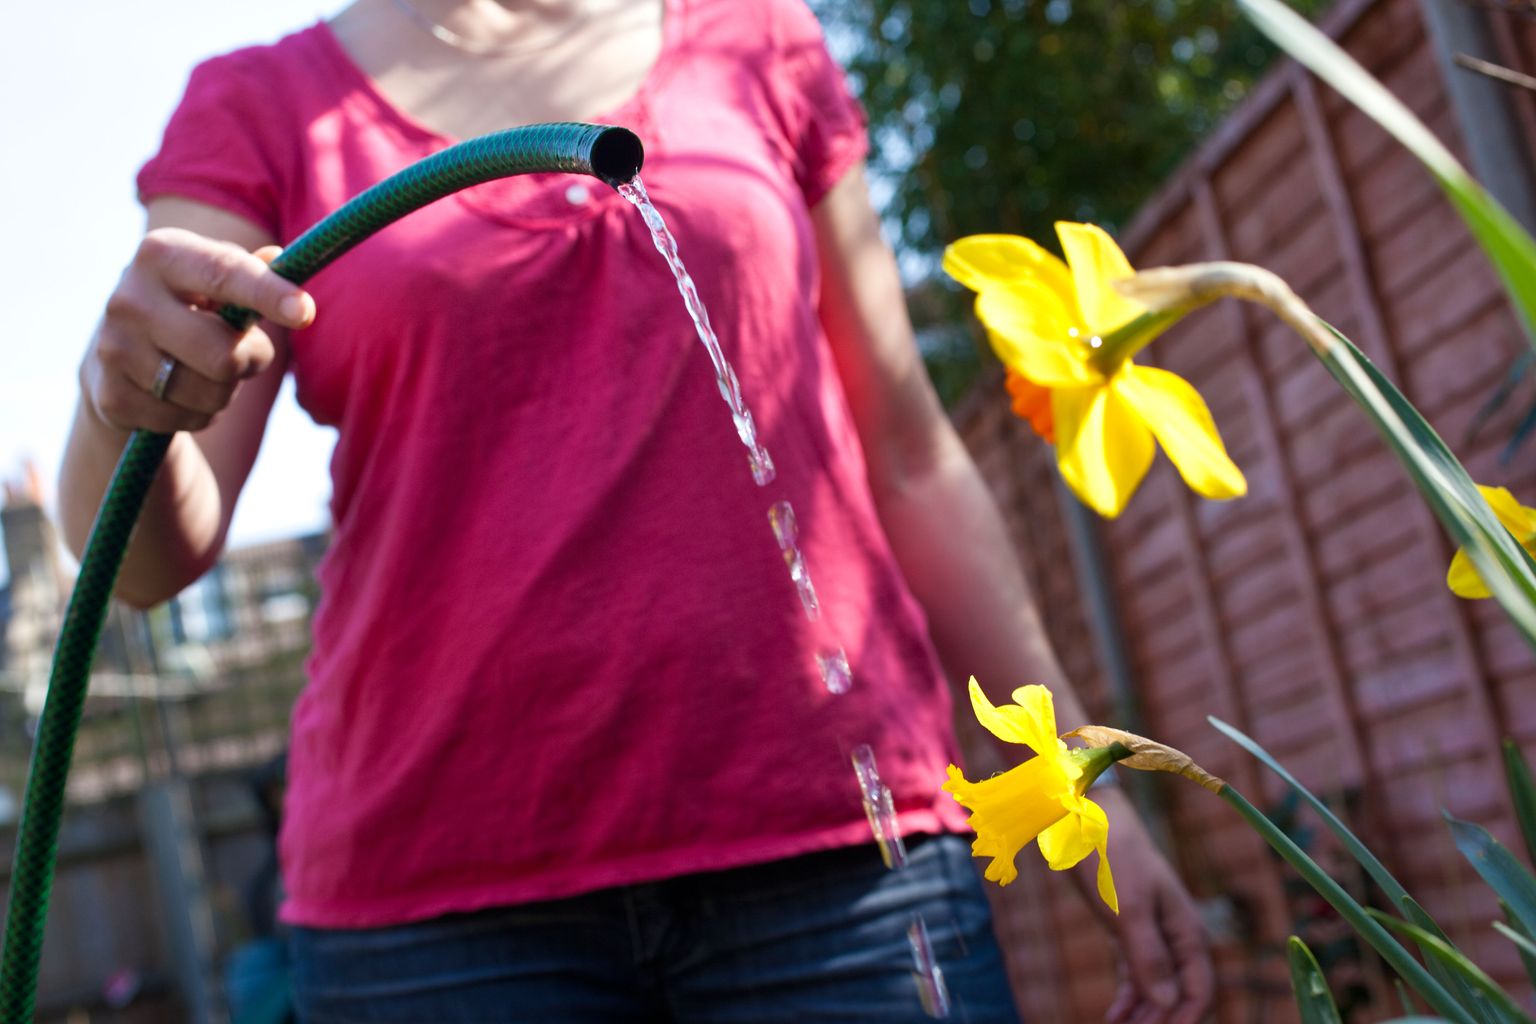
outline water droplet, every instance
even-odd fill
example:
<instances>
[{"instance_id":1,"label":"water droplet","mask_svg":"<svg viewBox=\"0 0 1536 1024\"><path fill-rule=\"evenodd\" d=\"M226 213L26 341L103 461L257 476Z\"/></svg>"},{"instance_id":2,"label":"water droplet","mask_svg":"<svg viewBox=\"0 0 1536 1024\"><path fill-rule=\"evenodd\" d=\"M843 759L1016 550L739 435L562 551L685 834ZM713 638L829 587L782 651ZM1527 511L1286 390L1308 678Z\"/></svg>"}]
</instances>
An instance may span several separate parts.
<instances>
[{"instance_id":1,"label":"water droplet","mask_svg":"<svg viewBox=\"0 0 1536 1024\"><path fill-rule=\"evenodd\" d=\"M838 695L848 692L852 685L851 671L846 654L840 646L832 650L819 651L816 656L821 676L828 691Z\"/></svg>"},{"instance_id":2,"label":"water droplet","mask_svg":"<svg viewBox=\"0 0 1536 1024\"><path fill-rule=\"evenodd\" d=\"M749 467L754 481L758 486L765 486L773 481L776 475L776 469L767 451L762 445L758 443L748 454Z\"/></svg>"},{"instance_id":3,"label":"water droplet","mask_svg":"<svg viewBox=\"0 0 1536 1024\"><path fill-rule=\"evenodd\" d=\"M591 195L590 191L586 185L581 183L577 183L569 185L565 192L565 197L568 202L573 205L580 205L584 204L589 200Z\"/></svg>"},{"instance_id":4,"label":"water droplet","mask_svg":"<svg viewBox=\"0 0 1536 1024\"><path fill-rule=\"evenodd\" d=\"M929 1017L942 1019L950 1017L950 1002L942 971L935 958L925 920L921 914L912 914L907 934L913 957L913 972L923 1009Z\"/></svg>"},{"instance_id":5,"label":"water droplet","mask_svg":"<svg viewBox=\"0 0 1536 1024\"><path fill-rule=\"evenodd\" d=\"M854 748L851 757L860 788L862 801L873 833L886 866L893 869L904 867L907 862L907 853L901 836L890 790L881 783L872 748L866 744Z\"/></svg>"},{"instance_id":6,"label":"water droplet","mask_svg":"<svg viewBox=\"0 0 1536 1024\"><path fill-rule=\"evenodd\" d=\"M1078 328L1074 327L1069 327L1067 331L1069 338L1075 339L1080 336L1080 332Z\"/></svg>"},{"instance_id":7,"label":"water droplet","mask_svg":"<svg viewBox=\"0 0 1536 1024\"><path fill-rule=\"evenodd\" d=\"M1090 347L1097 349L1103 345L1103 340L1100 336L1094 335L1089 340Z\"/></svg>"},{"instance_id":8,"label":"water droplet","mask_svg":"<svg viewBox=\"0 0 1536 1024\"><path fill-rule=\"evenodd\" d=\"M774 534L807 617L811 622L820 618L819 602L807 566L797 544L798 531L793 508L786 499L771 506L768 515ZM823 665L824 678L827 671Z\"/></svg>"}]
</instances>

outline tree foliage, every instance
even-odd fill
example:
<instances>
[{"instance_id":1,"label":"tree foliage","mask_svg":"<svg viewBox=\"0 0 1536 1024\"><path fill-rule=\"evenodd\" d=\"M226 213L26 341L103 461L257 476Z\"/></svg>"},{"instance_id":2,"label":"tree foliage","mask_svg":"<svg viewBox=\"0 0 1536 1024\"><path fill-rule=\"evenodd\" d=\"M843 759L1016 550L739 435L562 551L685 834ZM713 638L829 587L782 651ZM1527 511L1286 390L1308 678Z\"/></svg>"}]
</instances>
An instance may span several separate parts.
<instances>
[{"instance_id":1,"label":"tree foliage","mask_svg":"<svg viewBox=\"0 0 1536 1024\"><path fill-rule=\"evenodd\" d=\"M869 113L874 150L871 161L886 219L912 278L930 275L944 243L977 231L1018 233L1052 244L1054 220L1092 220L1113 230L1123 225L1192 148L1245 95L1274 53L1231 4L1212 0L812 0ZM975 362L970 345L940 347L930 357ZM1291 0L1306 14L1322 6L1321 0ZM942 384L954 370L936 364Z\"/></svg>"}]
</instances>

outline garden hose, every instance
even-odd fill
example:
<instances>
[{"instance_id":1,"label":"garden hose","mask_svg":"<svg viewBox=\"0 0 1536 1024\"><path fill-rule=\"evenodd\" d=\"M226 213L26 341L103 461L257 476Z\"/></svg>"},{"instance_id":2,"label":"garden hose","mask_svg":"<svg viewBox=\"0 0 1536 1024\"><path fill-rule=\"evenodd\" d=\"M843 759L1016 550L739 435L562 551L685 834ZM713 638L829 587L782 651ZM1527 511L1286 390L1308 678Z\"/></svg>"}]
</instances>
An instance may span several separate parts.
<instances>
[{"instance_id":1,"label":"garden hose","mask_svg":"<svg viewBox=\"0 0 1536 1024\"><path fill-rule=\"evenodd\" d=\"M26 1024L32 1017L38 968L68 774L95 651L130 535L173 435L134 431L107 489L90 534L57 643L45 704L39 717L10 880L10 896L0 966L0 1024ZM511 129L463 142L426 158L365 191L300 236L270 264L274 273L301 284L369 235L410 212L470 185L526 173L567 172L592 175L615 187L630 181L640 170L644 152L637 136L623 128L579 123L553 123ZM249 328L259 318L252 311L226 306L219 314L237 330Z\"/></svg>"}]
</instances>

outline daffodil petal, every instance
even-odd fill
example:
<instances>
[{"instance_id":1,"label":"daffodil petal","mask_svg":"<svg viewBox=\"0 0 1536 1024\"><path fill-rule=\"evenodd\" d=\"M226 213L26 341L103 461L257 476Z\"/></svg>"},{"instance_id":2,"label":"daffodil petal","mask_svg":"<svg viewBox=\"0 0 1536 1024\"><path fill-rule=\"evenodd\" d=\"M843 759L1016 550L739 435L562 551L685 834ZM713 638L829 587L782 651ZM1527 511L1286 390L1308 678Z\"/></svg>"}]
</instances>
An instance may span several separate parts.
<instances>
[{"instance_id":1,"label":"daffodil petal","mask_svg":"<svg viewBox=\"0 0 1536 1024\"><path fill-rule=\"evenodd\" d=\"M1118 898L1107 854L1107 843L1102 843L1097 847L1098 853L1098 863L1096 875L1097 889L1101 898L1115 914L1119 914Z\"/></svg>"},{"instance_id":2,"label":"daffodil petal","mask_svg":"<svg viewBox=\"0 0 1536 1024\"><path fill-rule=\"evenodd\" d=\"M1097 849L1107 834L1107 820L1100 809L1097 820L1088 813L1070 812L1039 835L1040 850L1050 868L1058 871L1072 868ZM1083 800L1084 808L1098 808L1090 801Z\"/></svg>"},{"instance_id":3,"label":"daffodil petal","mask_svg":"<svg viewBox=\"0 0 1536 1024\"><path fill-rule=\"evenodd\" d=\"M945 248L942 265L943 270L960 283L977 292L1026 277L1038 278L1054 291L1065 294L1071 291L1070 272L1062 260L1029 239L1014 235L991 234L970 236L958 240Z\"/></svg>"},{"instance_id":4,"label":"daffodil petal","mask_svg":"<svg viewBox=\"0 0 1536 1024\"><path fill-rule=\"evenodd\" d=\"M1022 693L1027 695L1029 703L1025 706L1006 704L999 706L993 706L975 678L971 677L968 686L974 715L981 724L1001 740L1026 745L1037 754L1055 754L1061 745L1055 730L1054 711L1049 692L1042 686L1024 687L1015 691L1014 696L1017 701ZM1033 690L1044 691L1043 704L1038 694L1025 692Z\"/></svg>"},{"instance_id":5,"label":"daffodil petal","mask_svg":"<svg viewBox=\"0 0 1536 1024\"><path fill-rule=\"evenodd\" d=\"M1052 390L1052 413L1056 431L1058 465L1065 481L1083 501L1107 519L1118 516L1146 474L1156 450L1152 434L1140 417L1109 387Z\"/></svg>"},{"instance_id":6,"label":"daffodil petal","mask_svg":"<svg viewBox=\"0 0 1536 1024\"><path fill-rule=\"evenodd\" d=\"M948 769L948 779L942 788L972 812L967 822L977 833L972 847L973 857L992 857L984 876L1002 886L1017 878L1016 858L1021 849L1068 813L1069 801L1077 800L1054 761L1037 756L1002 774L975 782L965 779L960 769L951 764Z\"/></svg>"},{"instance_id":7,"label":"daffodil petal","mask_svg":"<svg viewBox=\"0 0 1536 1024\"><path fill-rule=\"evenodd\" d=\"M1052 691L1040 684L1030 684L1015 689L1012 694L1013 701L1020 713L1017 717L1020 722L1028 721L1025 743L1038 754L1056 754L1064 747L1058 736Z\"/></svg>"},{"instance_id":8,"label":"daffodil petal","mask_svg":"<svg viewBox=\"0 0 1536 1024\"><path fill-rule=\"evenodd\" d=\"M1134 409L1159 442L1190 488L1209 499L1226 499L1241 496L1247 492L1246 478L1228 455L1206 404L1195 388L1178 375L1166 370L1126 363L1109 384Z\"/></svg>"},{"instance_id":9,"label":"daffodil petal","mask_svg":"<svg viewBox=\"0 0 1536 1024\"><path fill-rule=\"evenodd\" d=\"M976 313L987 328L994 351L1006 366L1037 384L1048 387L1076 387L1100 382L1103 375L1088 361L1090 350L1086 338L1072 338L1069 333L1075 324L1073 314L1064 297L1039 280L1022 279L989 287L980 293L976 302Z\"/></svg>"},{"instance_id":10,"label":"daffodil petal","mask_svg":"<svg viewBox=\"0 0 1536 1024\"><path fill-rule=\"evenodd\" d=\"M1464 550L1458 550L1454 555L1447 574L1447 586L1457 596L1469 599L1479 599L1492 597L1491 593Z\"/></svg>"},{"instance_id":11,"label":"daffodil petal","mask_svg":"<svg viewBox=\"0 0 1536 1024\"><path fill-rule=\"evenodd\" d=\"M1135 273L1124 254L1110 236L1096 225L1059 222L1055 226L1072 275L1079 310L1095 334L1104 335L1129 322L1147 310L1144 306L1122 295L1110 283L1131 276Z\"/></svg>"},{"instance_id":12,"label":"daffodil petal","mask_svg":"<svg viewBox=\"0 0 1536 1024\"><path fill-rule=\"evenodd\" d=\"M1499 520L1519 541L1524 542L1536 527L1536 510L1521 505L1507 488L1478 485L1478 489Z\"/></svg>"}]
</instances>

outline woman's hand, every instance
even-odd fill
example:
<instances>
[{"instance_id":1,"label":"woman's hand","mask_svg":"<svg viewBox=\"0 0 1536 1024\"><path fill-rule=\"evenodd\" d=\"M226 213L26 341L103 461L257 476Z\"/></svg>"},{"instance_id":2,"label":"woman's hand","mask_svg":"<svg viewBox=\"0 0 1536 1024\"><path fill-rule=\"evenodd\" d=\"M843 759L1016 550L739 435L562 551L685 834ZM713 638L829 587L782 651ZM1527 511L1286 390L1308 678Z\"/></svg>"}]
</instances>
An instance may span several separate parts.
<instances>
[{"instance_id":1,"label":"woman's hand","mask_svg":"<svg viewBox=\"0 0 1536 1024\"><path fill-rule=\"evenodd\" d=\"M1105 918L1121 951L1120 985L1105 1017L1107 1024L1198 1024L1210 1011L1214 993L1214 975L1203 925L1190 895L1156 847L1125 794L1113 787L1091 793L1110 816L1109 854L1121 903L1119 916L1108 913L1097 895L1091 869L1097 858L1089 858L1090 869L1079 868L1075 874L1090 905Z\"/></svg>"},{"instance_id":2,"label":"woman's hand","mask_svg":"<svg viewBox=\"0 0 1536 1024\"><path fill-rule=\"evenodd\" d=\"M276 353L272 339L257 326L237 334L215 311L228 303L247 308L286 328L302 328L314 318L314 302L306 292L271 271L267 265L281 250L271 245L252 253L232 243L217 241L181 228L163 227L148 232L112 295L80 369L83 411L102 424L124 432L140 428L162 433L203 430L230 403L240 382L258 375L272 364Z\"/></svg>"},{"instance_id":3,"label":"woman's hand","mask_svg":"<svg viewBox=\"0 0 1536 1024\"><path fill-rule=\"evenodd\" d=\"M213 564L222 548L237 499L253 465L287 364L287 327L302 327L314 318L314 301L295 285L272 272L266 264L279 252L269 230L229 211L182 197L164 196L147 203L148 232L113 293L79 370L81 395L59 477L60 520L67 543L79 556L131 430L175 434L152 486L117 581L116 595L138 608L149 607L174 595ZM267 328L235 332L215 311L228 302L267 316Z\"/></svg>"}]
</instances>

